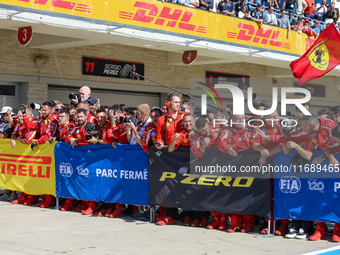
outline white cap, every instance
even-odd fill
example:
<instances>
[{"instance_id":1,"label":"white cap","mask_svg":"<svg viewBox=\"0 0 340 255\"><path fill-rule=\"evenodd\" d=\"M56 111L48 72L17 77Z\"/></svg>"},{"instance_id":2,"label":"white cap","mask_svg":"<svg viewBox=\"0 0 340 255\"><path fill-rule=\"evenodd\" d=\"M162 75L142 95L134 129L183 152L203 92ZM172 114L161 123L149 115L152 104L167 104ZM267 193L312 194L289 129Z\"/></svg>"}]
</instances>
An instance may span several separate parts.
<instances>
[{"instance_id":1,"label":"white cap","mask_svg":"<svg viewBox=\"0 0 340 255\"><path fill-rule=\"evenodd\" d=\"M9 109L14 110L12 108L8 106L4 106L4 108L3 106L0 113L2 114L5 113L7 113L7 112Z\"/></svg>"}]
</instances>

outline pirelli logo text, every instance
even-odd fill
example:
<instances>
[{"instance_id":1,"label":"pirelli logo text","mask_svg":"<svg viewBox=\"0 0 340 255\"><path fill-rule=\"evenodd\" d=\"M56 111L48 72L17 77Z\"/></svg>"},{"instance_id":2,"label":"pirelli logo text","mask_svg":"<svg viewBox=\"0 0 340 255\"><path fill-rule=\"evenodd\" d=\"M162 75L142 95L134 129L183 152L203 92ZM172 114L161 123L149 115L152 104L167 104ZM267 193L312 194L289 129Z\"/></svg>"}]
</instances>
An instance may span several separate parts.
<instances>
[{"instance_id":1,"label":"pirelli logo text","mask_svg":"<svg viewBox=\"0 0 340 255\"><path fill-rule=\"evenodd\" d=\"M176 179L181 179L179 183L193 185L217 186L224 185L222 186L229 187L246 187L246 188L251 186L254 180L254 177L245 177L243 176L234 178L230 176L205 175L191 174L187 174L179 175L177 178L177 174L173 172L164 172L159 180L159 181L163 182L167 180Z\"/></svg>"},{"instance_id":2,"label":"pirelli logo text","mask_svg":"<svg viewBox=\"0 0 340 255\"><path fill-rule=\"evenodd\" d=\"M0 171L1 175L21 176L28 177L41 178L45 178L50 179L50 171L52 160L52 158L48 156L30 156L24 155L4 154L0 154Z\"/></svg>"},{"instance_id":3,"label":"pirelli logo text","mask_svg":"<svg viewBox=\"0 0 340 255\"><path fill-rule=\"evenodd\" d=\"M172 28L176 27L183 30L206 34L207 32L207 27L200 26L190 23L191 17L193 16L193 12L188 11L184 11L180 9L173 8L167 7L163 7L160 11L156 5L138 1L133 6L138 8L135 13L129 12L119 11L119 18L124 19L147 23L153 23L161 27L165 27Z\"/></svg>"}]
</instances>

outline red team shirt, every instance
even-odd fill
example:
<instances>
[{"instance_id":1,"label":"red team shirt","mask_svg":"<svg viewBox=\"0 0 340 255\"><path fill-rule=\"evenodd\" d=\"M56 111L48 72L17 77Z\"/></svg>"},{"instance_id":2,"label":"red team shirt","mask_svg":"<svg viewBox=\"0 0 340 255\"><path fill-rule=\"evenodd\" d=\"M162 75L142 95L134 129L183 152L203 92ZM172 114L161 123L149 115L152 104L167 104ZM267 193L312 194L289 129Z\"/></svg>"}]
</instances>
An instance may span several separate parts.
<instances>
[{"instance_id":1,"label":"red team shirt","mask_svg":"<svg viewBox=\"0 0 340 255\"><path fill-rule=\"evenodd\" d=\"M43 144L51 137L55 136L58 126L57 116L55 114L51 114L48 118L44 119L45 118L40 118L37 120L33 122L29 120L26 114L25 114L23 118L25 128L30 129L39 129L40 133L40 137L36 142L36 144Z\"/></svg>"},{"instance_id":2,"label":"red team shirt","mask_svg":"<svg viewBox=\"0 0 340 255\"><path fill-rule=\"evenodd\" d=\"M20 123L17 123L14 130L13 129L12 135L23 138L26 144L30 144L32 142L36 135L36 131L34 130L25 128L24 125L20 125Z\"/></svg>"},{"instance_id":3,"label":"red team shirt","mask_svg":"<svg viewBox=\"0 0 340 255\"><path fill-rule=\"evenodd\" d=\"M178 115L176 119L172 118L173 117L168 117L166 132L166 144L165 141L165 123L167 119L168 113L167 113L162 116L158 118L157 123L156 133L157 137L156 141L159 142L163 143L164 145L169 144L172 140L174 136L175 133L179 133L184 129L183 122L183 117L185 113L186 112L178 111Z\"/></svg>"}]
</instances>

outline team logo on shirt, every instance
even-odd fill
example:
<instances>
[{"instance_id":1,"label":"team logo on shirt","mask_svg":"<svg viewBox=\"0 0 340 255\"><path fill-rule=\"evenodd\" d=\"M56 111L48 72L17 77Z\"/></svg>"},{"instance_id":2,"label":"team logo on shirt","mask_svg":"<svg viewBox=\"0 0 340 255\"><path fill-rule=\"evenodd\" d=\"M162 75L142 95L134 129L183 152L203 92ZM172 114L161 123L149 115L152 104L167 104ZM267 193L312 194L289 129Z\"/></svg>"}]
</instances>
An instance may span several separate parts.
<instances>
[{"instance_id":1,"label":"team logo on shirt","mask_svg":"<svg viewBox=\"0 0 340 255\"><path fill-rule=\"evenodd\" d=\"M317 142L317 140L316 139L312 139L312 141L315 145Z\"/></svg>"},{"instance_id":2,"label":"team logo on shirt","mask_svg":"<svg viewBox=\"0 0 340 255\"><path fill-rule=\"evenodd\" d=\"M185 137L183 140L184 143L187 143L188 141L187 137L186 139Z\"/></svg>"},{"instance_id":3,"label":"team logo on shirt","mask_svg":"<svg viewBox=\"0 0 340 255\"><path fill-rule=\"evenodd\" d=\"M322 71L326 71L329 65L330 58L329 53L329 51L324 41L322 41L320 42L312 48L306 56L309 60L311 65L315 68Z\"/></svg>"},{"instance_id":4,"label":"team logo on shirt","mask_svg":"<svg viewBox=\"0 0 340 255\"><path fill-rule=\"evenodd\" d=\"M322 132L324 136L325 134L326 136L326 131L325 130Z\"/></svg>"}]
</instances>

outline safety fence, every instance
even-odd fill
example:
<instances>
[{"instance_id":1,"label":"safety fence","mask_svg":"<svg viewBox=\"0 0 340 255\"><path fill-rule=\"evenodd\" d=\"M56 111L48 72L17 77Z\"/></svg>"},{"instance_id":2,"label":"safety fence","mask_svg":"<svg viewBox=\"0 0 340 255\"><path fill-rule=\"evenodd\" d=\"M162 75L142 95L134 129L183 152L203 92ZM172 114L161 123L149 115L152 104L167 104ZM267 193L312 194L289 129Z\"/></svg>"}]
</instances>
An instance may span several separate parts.
<instances>
[{"instance_id":1,"label":"safety fence","mask_svg":"<svg viewBox=\"0 0 340 255\"><path fill-rule=\"evenodd\" d=\"M32 152L29 146L17 143L15 148L11 147L9 140L1 140L0 145L0 188L20 191L34 195L49 194L59 197L115 203L151 206L177 207L186 210L211 211L225 213L251 214L270 217L271 197L274 197L274 219L296 219L340 222L339 194L340 186L339 170L330 168L328 159L318 165L309 164L303 165L299 163L292 165L291 162L296 152L286 155L281 152L274 157L273 164L268 161L266 165L259 165L259 153L251 150L240 153L236 158L220 152L217 148L208 148L202 158L196 158L190 151L190 147L181 147L177 151L169 153L166 148L161 150L151 147L148 155L138 146L118 145L116 149L109 145L97 145L79 146L75 148L68 144L62 142L40 145ZM313 157L319 156L321 152L317 151ZM336 156L340 162L340 156Z\"/></svg>"}]
</instances>

